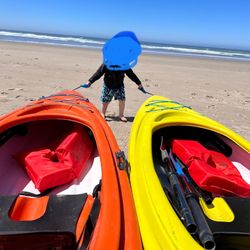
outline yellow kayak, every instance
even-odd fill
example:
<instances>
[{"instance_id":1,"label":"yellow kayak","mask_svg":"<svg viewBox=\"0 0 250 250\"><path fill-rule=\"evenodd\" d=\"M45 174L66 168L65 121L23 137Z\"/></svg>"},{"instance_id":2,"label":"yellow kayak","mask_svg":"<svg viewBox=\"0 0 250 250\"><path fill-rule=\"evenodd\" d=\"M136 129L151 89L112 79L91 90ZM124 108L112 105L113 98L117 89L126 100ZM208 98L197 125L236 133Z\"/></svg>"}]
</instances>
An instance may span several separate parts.
<instances>
[{"instance_id":1,"label":"yellow kayak","mask_svg":"<svg viewBox=\"0 0 250 250\"><path fill-rule=\"evenodd\" d=\"M145 249L214 249L227 249L231 247L235 249L250 249L250 233L249 224L250 218L244 214L250 207L249 198L230 195L216 194L200 189L200 191L210 195L210 202L205 201L204 195L199 196L199 187L192 181L192 194L196 189L195 198L198 205L197 212L200 208L206 222L201 223L201 229L205 223L210 233L206 239L202 238L204 231L200 232L199 217L193 215L194 224L186 224L178 207L179 201L172 199L176 192L175 187L171 186L171 181L167 180L170 176L169 169L165 167L166 163L161 156L162 137L168 144L190 141L197 141L201 136L205 136L209 143L214 143L218 150L209 150L219 156L220 160L225 158L231 167L231 162L245 169L246 175L250 173L250 143L229 129L215 121L194 111L189 107L160 96L152 96L145 101L137 112L130 134L128 158L130 167L130 178L143 244ZM245 189L247 195L249 182L244 178L243 189L231 190L229 185L225 192L240 192ZM186 195L188 190L184 190L184 196L188 200ZM181 175L173 174L179 179ZM182 159L185 152L179 155ZM183 190L184 182L180 181ZM208 184L208 189L214 185ZM190 208L191 213L197 213ZM217 181L219 187L221 182Z\"/></svg>"}]
</instances>

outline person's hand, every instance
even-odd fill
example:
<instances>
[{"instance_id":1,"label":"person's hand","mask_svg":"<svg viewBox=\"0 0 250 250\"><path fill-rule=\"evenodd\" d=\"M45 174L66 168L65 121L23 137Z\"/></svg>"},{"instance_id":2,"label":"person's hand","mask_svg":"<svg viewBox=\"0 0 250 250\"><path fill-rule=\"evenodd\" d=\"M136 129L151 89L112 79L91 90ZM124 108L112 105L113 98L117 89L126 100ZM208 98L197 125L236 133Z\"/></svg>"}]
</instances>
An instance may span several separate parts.
<instances>
[{"instance_id":1,"label":"person's hand","mask_svg":"<svg viewBox=\"0 0 250 250\"><path fill-rule=\"evenodd\" d=\"M84 88L89 88L91 85L91 83L89 82L85 83L80 86Z\"/></svg>"},{"instance_id":2,"label":"person's hand","mask_svg":"<svg viewBox=\"0 0 250 250\"><path fill-rule=\"evenodd\" d=\"M146 92L142 84L140 84L139 86L138 84L138 89L144 93L146 93Z\"/></svg>"}]
</instances>

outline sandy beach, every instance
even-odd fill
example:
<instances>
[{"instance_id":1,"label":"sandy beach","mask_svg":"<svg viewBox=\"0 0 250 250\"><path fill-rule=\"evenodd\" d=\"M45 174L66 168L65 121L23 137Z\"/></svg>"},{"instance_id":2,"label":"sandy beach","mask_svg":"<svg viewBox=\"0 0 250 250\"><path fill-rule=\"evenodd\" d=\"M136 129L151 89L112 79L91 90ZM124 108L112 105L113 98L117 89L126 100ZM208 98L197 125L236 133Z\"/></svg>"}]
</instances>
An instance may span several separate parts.
<instances>
[{"instance_id":1,"label":"sandy beach","mask_svg":"<svg viewBox=\"0 0 250 250\"><path fill-rule=\"evenodd\" d=\"M186 57L144 54L140 56L139 62L134 69L147 91L155 94L164 96L189 106L209 117L227 126L248 140L250 140L250 62ZM31 44L0 42L0 115L7 113L12 110L40 97L52 94L64 89L72 89L87 81L100 65L102 60L101 50ZM137 90L137 86L126 77L125 82L127 99L125 113L128 119L127 123L118 122L115 118L118 114L118 104L114 100L110 105L107 114L113 118L108 122L114 133L121 149L127 152L128 139L132 122L137 110L148 96ZM90 88L78 90L99 108L102 83L102 78Z\"/></svg>"}]
</instances>

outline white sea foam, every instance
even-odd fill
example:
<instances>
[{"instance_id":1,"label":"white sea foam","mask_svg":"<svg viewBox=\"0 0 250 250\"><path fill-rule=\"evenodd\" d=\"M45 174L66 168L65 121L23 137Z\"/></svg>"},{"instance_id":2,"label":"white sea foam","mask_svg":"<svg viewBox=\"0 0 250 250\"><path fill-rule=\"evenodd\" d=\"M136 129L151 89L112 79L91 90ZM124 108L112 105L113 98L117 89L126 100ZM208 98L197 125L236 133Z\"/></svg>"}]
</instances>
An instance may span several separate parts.
<instances>
[{"instance_id":1,"label":"white sea foam","mask_svg":"<svg viewBox=\"0 0 250 250\"><path fill-rule=\"evenodd\" d=\"M102 48L106 40L97 39L93 38L79 37L58 35L30 33L24 32L0 31L0 40L9 41L23 42L34 43L38 43L54 45L69 46L85 47L94 48ZM225 49L209 48L205 48L193 46L188 46L172 45L149 43L142 43L142 48L144 53L170 54L175 54L197 56L212 57L229 58L245 60L250 60L250 51L235 50Z\"/></svg>"},{"instance_id":2,"label":"white sea foam","mask_svg":"<svg viewBox=\"0 0 250 250\"><path fill-rule=\"evenodd\" d=\"M76 42L85 44L86 43L91 43L103 45L104 43L103 41L99 41L85 38L80 37L62 36L47 35L41 34L25 33L2 31L0 31L0 35L4 36L13 37L31 38L34 39L48 40L72 42Z\"/></svg>"},{"instance_id":3,"label":"white sea foam","mask_svg":"<svg viewBox=\"0 0 250 250\"><path fill-rule=\"evenodd\" d=\"M209 49L203 49L185 48L180 47L162 46L158 46L142 45L143 50L144 49L153 50L160 50L168 52L175 52L186 53L199 54L208 55L232 57L245 57L250 59L250 52L248 53L244 53L225 51L221 51Z\"/></svg>"}]
</instances>

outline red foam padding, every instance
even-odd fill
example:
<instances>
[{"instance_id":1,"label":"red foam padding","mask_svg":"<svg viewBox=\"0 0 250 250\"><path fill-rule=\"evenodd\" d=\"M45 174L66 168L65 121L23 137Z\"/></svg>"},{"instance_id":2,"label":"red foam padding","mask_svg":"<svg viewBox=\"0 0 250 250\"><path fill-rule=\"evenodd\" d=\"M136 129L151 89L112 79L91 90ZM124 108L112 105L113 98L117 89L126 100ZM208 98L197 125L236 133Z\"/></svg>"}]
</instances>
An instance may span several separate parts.
<instances>
[{"instance_id":1,"label":"red foam padding","mask_svg":"<svg viewBox=\"0 0 250 250\"><path fill-rule=\"evenodd\" d=\"M23 156L25 160L19 159L19 162L23 162L29 176L34 183L36 188L41 192L50 188L54 187L71 182L74 179L78 177L83 171L87 171L86 164L90 157L94 146L87 132L84 128L80 127L61 137L61 142L54 152L50 149L44 149L27 153L25 154L20 154L19 158Z\"/></svg>"},{"instance_id":2,"label":"red foam padding","mask_svg":"<svg viewBox=\"0 0 250 250\"><path fill-rule=\"evenodd\" d=\"M216 194L231 196L250 197L250 185L245 182L242 178L238 170L226 156L221 153L207 149L197 141L189 140L173 140L172 144L172 148L173 152L188 168L190 175L197 184L199 186L203 189Z\"/></svg>"}]
</instances>

